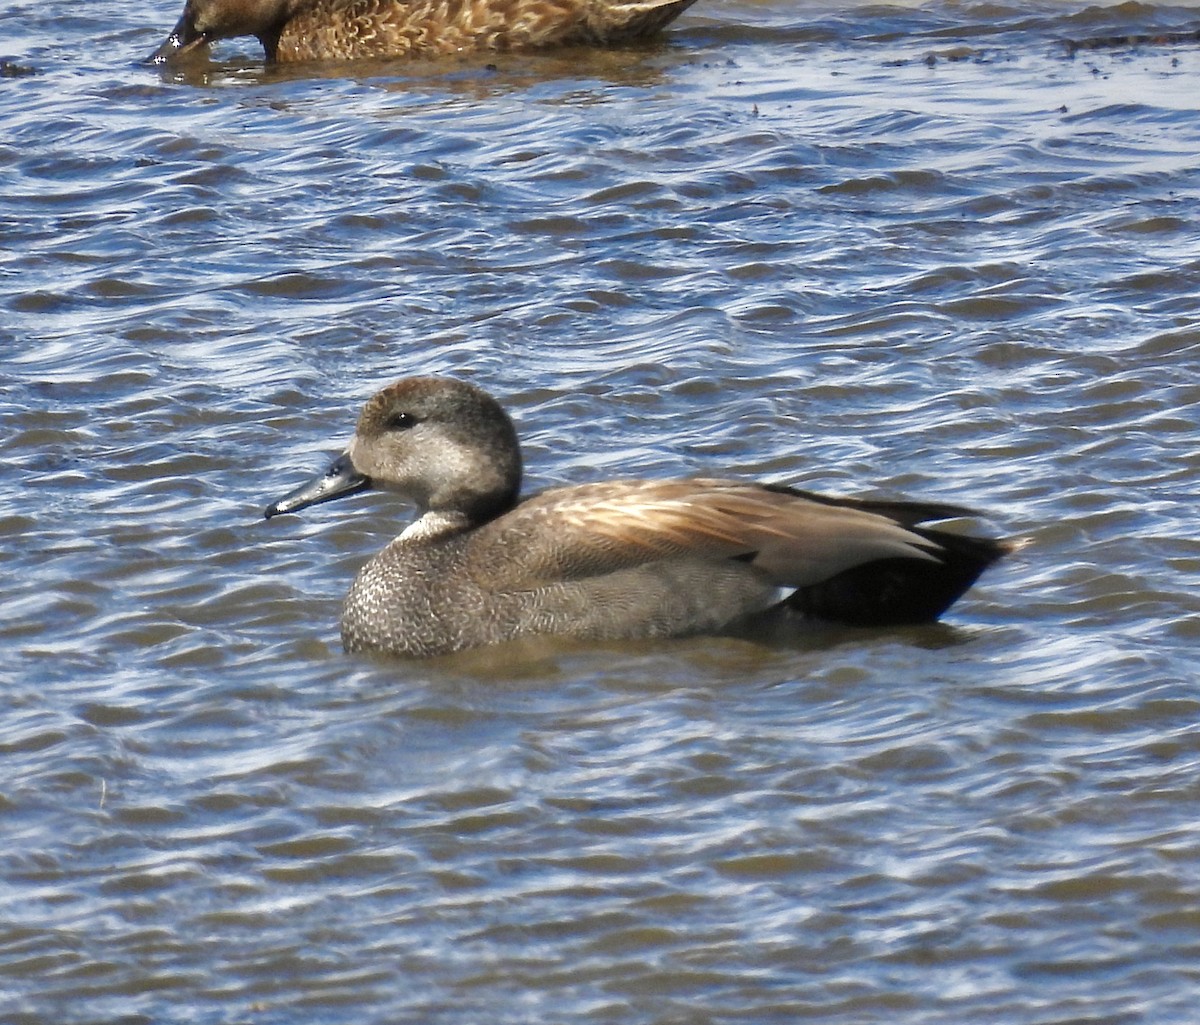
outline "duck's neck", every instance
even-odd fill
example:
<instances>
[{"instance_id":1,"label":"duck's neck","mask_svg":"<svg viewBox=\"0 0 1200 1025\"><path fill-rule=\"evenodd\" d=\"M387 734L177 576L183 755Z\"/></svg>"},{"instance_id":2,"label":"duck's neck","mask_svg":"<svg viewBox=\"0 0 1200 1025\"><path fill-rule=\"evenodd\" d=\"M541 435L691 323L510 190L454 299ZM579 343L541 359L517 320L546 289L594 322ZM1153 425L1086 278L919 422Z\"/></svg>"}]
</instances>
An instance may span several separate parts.
<instances>
[{"instance_id":1,"label":"duck's neck","mask_svg":"<svg viewBox=\"0 0 1200 1025\"><path fill-rule=\"evenodd\" d=\"M403 541L420 542L433 540L466 531L473 526L471 519L462 511L429 510L408 526L400 535L399 539Z\"/></svg>"},{"instance_id":2,"label":"duck's neck","mask_svg":"<svg viewBox=\"0 0 1200 1025\"><path fill-rule=\"evenodd\" d=\"M515 484L511 489L471 496L455 495L455 508L426 508L419 518L407 527L400 535L401 540L424 541L445 537L477 528L511 510L516 503L517 493Z\"/></svg>"}]
</instances>

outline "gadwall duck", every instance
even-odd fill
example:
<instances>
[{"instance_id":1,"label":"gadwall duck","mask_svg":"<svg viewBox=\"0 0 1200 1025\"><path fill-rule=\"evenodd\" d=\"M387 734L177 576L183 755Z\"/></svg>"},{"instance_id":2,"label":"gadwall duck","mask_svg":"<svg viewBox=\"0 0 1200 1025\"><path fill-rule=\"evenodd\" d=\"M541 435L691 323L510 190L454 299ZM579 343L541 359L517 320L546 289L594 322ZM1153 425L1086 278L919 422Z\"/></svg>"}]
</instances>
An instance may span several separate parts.
<instances>
[{"instance_id":1,"label":"gadwall duck","mask_svg":"<svg viewBox=\"0 0 1200 1025\"><path fill-rule=\"evenodd\" d=\"M731 631L767 613L865 626L933 622L966 591L987 566L1014 546L1005 542L922 527L924 521L971 515L957 506L826 497L783 486L724 479L620 480L552 488L520 501L522 461L513 423L494 398L472 385L444 377L415 377L389 385L366 402L350 444L325 473L265 509L267 519L373 487L399 492L417 505L421 516L361 569L345 600L341 631L346 651L429 656L540 634L606 641Z\"/></svg>"},{"instance_id":2,"label":"gadwall duck","mask_svg":"<svg viewBox=\"0 0 1200 1025\"><path fill-rule=\"evenodd\" d=\"M538 49L557 46L617 44L652 35L684 12L696 0L187 0L180 21L148 61L164 63L220 39L253 35L261 41L268 61L376 59L482 50Z\"/></svg>"}]
</instances>

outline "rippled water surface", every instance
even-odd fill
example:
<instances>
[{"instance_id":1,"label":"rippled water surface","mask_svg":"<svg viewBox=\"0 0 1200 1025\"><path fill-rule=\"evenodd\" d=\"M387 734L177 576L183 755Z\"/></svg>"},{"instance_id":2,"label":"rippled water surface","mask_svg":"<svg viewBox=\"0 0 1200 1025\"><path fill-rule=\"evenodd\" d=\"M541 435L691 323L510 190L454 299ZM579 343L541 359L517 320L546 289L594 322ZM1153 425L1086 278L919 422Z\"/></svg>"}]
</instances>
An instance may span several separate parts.
<instances>
[{"instance_id":1,"label":"rippled water surface","mask_svg":"<svg viewBox=\"0 0 1200 1025\"><path fill-rule=\"evenodd\" d=\"M1200 544L1196 543L1200 413L1200 49L1200 11L1187 7L944 3L910 8L703 0L658 43L621 51L268 70L253 40L231 43L179 74L137 66L177 19L178 4L17 2L0 9L0 454L0 1020L17 1023L344 1023L1193 1022L1200 974ZM934 628L820 631L773 646L713 639L393 663L346 657L337 642L338 604L357 567L399 529L410 510L379 494L264 523L260 512L345 443L361 399L395 376L456 373L502 396L526 437L530 484L727 471L831 491L969 503L988 514L982 529L1029 539Z\"/></svg>"}]
</instances>

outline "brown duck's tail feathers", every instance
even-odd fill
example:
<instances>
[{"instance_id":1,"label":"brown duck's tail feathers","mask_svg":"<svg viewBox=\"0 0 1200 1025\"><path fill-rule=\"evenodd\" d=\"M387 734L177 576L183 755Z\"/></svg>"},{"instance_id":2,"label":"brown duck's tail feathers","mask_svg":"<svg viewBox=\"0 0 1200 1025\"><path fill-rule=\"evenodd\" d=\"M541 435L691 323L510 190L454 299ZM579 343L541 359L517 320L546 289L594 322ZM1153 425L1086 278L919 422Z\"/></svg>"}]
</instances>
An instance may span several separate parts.
<instances>
[{"instance_id":1,"label":"brown duck's tail feathers","mask_svg":"<svg viewBox=\"0 0 1200 1025\"><path fill-rule=\"evenodd\" d=\"M999 558L1021 546L1017 543L955 534L943 531L911 526L910 530L929 541L936 560L905 558L884 558L848 569L826 580L797 589L782 603L785 607L809 617L856 626L885 626L935 622L975 581L986 568Z\"/></svg>"},{"instance_id":2,"label":"brown duck's tail feathers","mask_svg":"<svg viewBox=\"0 0 1200 1025\"><path fill-rule=\"evenodd\" d=\"M697 0L619 0L615 2L589 5L591 13L587 20L588 32L596 42L607 44L619 43L642 38L655 34L677 18Z\"/></svg>"},{"instance_id":3,"label":"brown duck's tail feathers","mask_svg":"<svg viewBox=\"0 0 1200 1025\"><path fill-rule=\"evenodd\" d=\"M975 509L954 504L925 502L906 500L867 499L827 495L781 484L764 484L763 489L774 493L795 495L825 505L853 508L883 516L907 527L930 521L963 518L975 518L980 515Z\"/></svg>"}]
</instances>

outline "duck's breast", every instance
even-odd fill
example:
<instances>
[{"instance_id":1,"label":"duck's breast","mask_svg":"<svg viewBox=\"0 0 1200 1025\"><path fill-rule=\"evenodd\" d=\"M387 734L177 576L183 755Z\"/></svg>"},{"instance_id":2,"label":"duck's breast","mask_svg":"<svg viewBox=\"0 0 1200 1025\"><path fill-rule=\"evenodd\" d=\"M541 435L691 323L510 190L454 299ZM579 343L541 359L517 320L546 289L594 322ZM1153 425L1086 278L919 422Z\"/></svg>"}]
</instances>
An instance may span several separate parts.
<instances>
[{"instance_id":1,"label":"duck's breast","mask_svg":"<svg viewBox=\"0 0 1200 1025\"><path fill-rule=\"evenodd\" d=\"M342 639L347 650L425 656L488 645L530 635L561 636L597 641L675 636L716 631L741 618L769 608L780 596L767 574L739 560L671 559L619 571L556 581L506 583L502 566L490 565L484 574L471 565L469 539L459 536L442 541L414 543L399 538L363 566L346 597L342 620Z\"/></svg>"}]
</instances>

